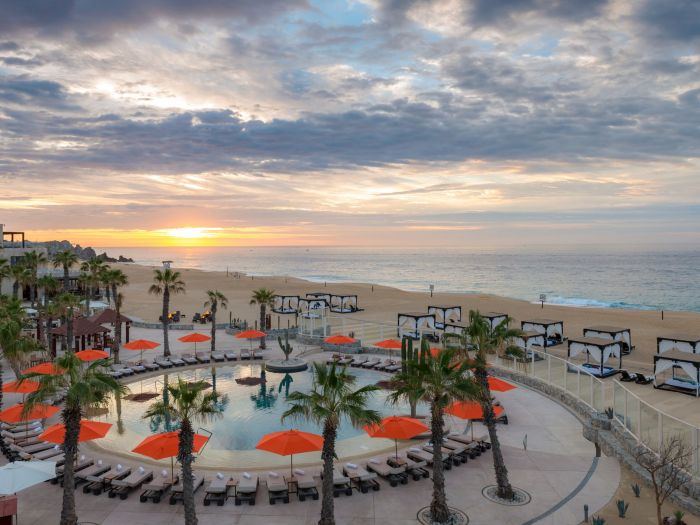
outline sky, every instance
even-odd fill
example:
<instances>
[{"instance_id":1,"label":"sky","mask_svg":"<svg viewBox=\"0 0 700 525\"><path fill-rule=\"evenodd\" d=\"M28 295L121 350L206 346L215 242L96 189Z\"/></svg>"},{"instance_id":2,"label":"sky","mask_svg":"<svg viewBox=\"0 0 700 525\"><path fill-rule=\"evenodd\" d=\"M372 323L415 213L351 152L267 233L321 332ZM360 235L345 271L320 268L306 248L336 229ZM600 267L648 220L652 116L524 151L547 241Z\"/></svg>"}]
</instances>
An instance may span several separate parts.
<instances>
[{"instance_id":1,"label":"sky","mask_svg":"<svg viewBox=\"0 0 700 525\"><path fill-rule=\"evenodd\" d=\"M10 230L25 230L33 240L65 239L95 246L222 245L505 246L516 244L698 243L700 239L700 2L694 0L223 0L0 0L0 221Z\"/></svg>"}]
</instances>

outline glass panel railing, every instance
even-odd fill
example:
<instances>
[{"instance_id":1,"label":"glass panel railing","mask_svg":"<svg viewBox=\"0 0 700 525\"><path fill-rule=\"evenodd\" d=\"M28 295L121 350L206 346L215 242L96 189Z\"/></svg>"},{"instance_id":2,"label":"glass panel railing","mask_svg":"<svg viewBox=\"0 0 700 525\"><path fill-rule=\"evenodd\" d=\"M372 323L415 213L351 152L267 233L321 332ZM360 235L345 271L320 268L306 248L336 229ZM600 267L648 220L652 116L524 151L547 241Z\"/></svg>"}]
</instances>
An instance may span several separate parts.
<instances>
[{"instance_id":1,"label":"glass panel railing","mask_svg":"<svg viewBox=\"0 0 700 525\"><path fill-rule=\"evenodd\" d=\"M614 383L614 410L615 416L624 426L625 422L625 406L626 390L617 383Z\"/></svg>"},{"instance_id":2,"label":"glass panel railing","mask_svg":"<svg viewBox=\"0 0 700 525\"><path fill-rule=\"evenodd\" d=\"M651 448L658 451L659 443L659 412L652 407L642 402L640 414L641 414L640 431L638 438L645 443Z\"/></svg>"},{"instance_id":3,"label":"glass panel railing","mask_svg":"<svg viewBox=\"0 0 700 525\"><path fill-rule=\"evenodd\" d=\"M592 394L591 396L592 388L591 389L592 382L592 377L588 374L580 373L580 399L586 403L592 406Z\"/></svg>"},{"instance_id":4,"label":"glass panel railing","mask_svg":"<svg viewBox=\"0 0 700 525\"><path fill-rule=\"evenodd\" d=\"M566 365L567 363L561 360L553 359L549 358L551 359L550 366L550 383L560 388L565 389L565 385L567 370Z\"/></svg>"},{"instance_id":5,"label":"glass panel railing","mask_svg":"<svg viewBox=\"0 0 700 525\"><path fill-rule=\"evenodd\" d=\"M638 435L639 413L639 400L635 397L628 394L627 395L627 409L626 428L636 436Z\"/></svg>"},{"instance_id":6,"label":"glass panel railing","mask_svg":"<svg viewBox=\"0 0 700 525\"><path fill-rule=\"evenodd\" d=\"M547 381L548 375L548 364L549 362L546 354L539 352L534 352L535 358L533 366L533 376L537 378L542 380Z\"/></svg>"}]
</instances>

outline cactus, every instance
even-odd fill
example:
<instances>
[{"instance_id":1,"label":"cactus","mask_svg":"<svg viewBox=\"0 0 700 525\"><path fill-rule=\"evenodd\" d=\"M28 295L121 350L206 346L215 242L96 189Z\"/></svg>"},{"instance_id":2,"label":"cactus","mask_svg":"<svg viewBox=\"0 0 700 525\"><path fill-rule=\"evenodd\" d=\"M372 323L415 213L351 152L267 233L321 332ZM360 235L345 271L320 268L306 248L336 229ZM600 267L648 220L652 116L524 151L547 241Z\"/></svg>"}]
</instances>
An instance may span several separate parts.
<instances>
[{"instance_id":1,"label":"cactus","mask_svg":"<svg viewBox=\"0 0 700 525\"><path fill-rule=\"evenodd\" d=\"M624 518L628 509L630 503L626 503L624 499L618 499L616 502L618 513L619 518Z\"/></svg>"},{"instance_id":2,"label":"cactus","mask_svg":"<svg viewBox=\"0 0 700 525\"><path fill-rule=\"evenodd\" d=\"M631 488L635 496L635 497L640 498L641 488L638 483L635 483L631 485Z\"/></svg>"},{"instance_id":3,"label":"cactus","mask_svg":"<svg viewBox=\"0 0 700 525\"><path fill-rule=\"evenodd\" d=\"M278 336L278 342L281 349L285 356L285 361L289 360L289 356L293 351L293 349L289 342L288 330L285 330L285 339L284 344L280 336Z\"/></svg>"},{"instance_id":4,"label":"cactus","mask_svg":"<svg viewBox=\"0 0 700 525\"><path fill-rule=\"evenodd\" d=\"M426 338L422 338L420 344L420 363L424 363L426 359L427 358L431 355L430 352L430 348L428 340Z\"/></svg>"},{"instance_id":5,"label":"cactus","mask_svg":"<svg viewBox=\"0 0 700 525\"><path fill-rule=\"evenodd\" d=\"M614 417L614 411L613 407L607 407L604 411L608 418L608 419L612 420Z\"/></svg>"},{"instance_id":6,"label":"cactus","mask_svg":"<svg viewBox=\"0 0 700 525\"><path fill-rule=\"evenodd\" d=\"M605 519L600 517L592 517L591 523L593 524L591 525L605 525Z\"/></svg>"}]
</instances>

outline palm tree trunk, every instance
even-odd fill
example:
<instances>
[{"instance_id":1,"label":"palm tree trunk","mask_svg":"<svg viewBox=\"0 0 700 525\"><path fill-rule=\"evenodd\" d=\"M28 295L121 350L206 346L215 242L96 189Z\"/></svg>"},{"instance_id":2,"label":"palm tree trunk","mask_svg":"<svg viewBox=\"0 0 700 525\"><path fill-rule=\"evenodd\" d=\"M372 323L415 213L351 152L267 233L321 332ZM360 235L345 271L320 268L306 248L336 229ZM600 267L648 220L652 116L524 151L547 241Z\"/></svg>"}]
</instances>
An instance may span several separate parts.
<instances>
[{"instance_id":1,"label":"palm tree trunk","mask_svg":"<svg viewBox=\"0 0 700 525\"><path fill-rule=\"evenodd\" d=\"M113 296L115 301L115 310L116 314L115 325L114 339L112 352L113 358L115 363L120 363L119 357L121 338L121 334L122 326L120 317L121 301L117 294L117 290L115 284L112 287Z\"/></svg>"},{"instance_id":2,"label":"palm tree trunk","mask_svg":"<svg viewBox=\"0 0 700 525\"><path fill-rule=\"evenodd\" d=\"M164 356L167 357L171 356L169 345L168 331L169 327L169 321L168 317L169 309L169 291L167 285L164 285L163 296L162 320L164 340Z\"/></svg>"},{"instance_id":3,"label":"palm tree trunk","mask_svg":"<svg viewBox=\"0 0 700 525\"><path fill-rule=\"evenodd\" d=\"M260 308L260 330L265 332L266 325L265 327L266 315L266 305L261 303ZM262 336L260 343L260 349L262 350L266 349L266 338Z\"/></svg>"},{"instance_id":4,"label":"palm tree trunk","mask_svg":"<svg viewBox=\"0 0 700 525\"><path fill-rule=\"evenodd\" d=\"M484 415L484 423L488 430L491 446L494 468L498 490L497 494L499 498L509 500L513 499L514 495L513 490L508 478L508 472L503 457L497 433L496 426L495 416L493 408L487 374L485 367L479 365L474 372L483 395L481 402Z\"/></svg>"},{"instance_id":5,"label":"palm tree trunk","mask_svg":"<svg viewBox=\"0 0 700 525\"><path fill-rule=\"evenodd\" d=\"M45 338L43 342L44 343L47 350L49 349L50 343L50 331L52 330L53 326L53 317L48 317L47 320L47 324L46 329L44 333Z\"/></svg>"},{"instance_id":6,"label":"palm tree trunk","mask_svg":"<svg viewBox=\"0 0 700 525\"><path fill-rule=\"evenodd\" d=\"M79 409L73 409L65 408L62 415L66 430L63 446L65 457L63 484L63 498L60 522L60 525L76 525L78 519L76 514L75 497L74 463L78 450L78 440L80 429L80 424L81 414Z\"/></svg>"},{"instance_id":7,"label":"palm tree trunk","mask_svg":"<svg viewBox=\"0 0 700 525\"><path fill-rule=\"evenodd\" d=\"M74 317L72 307L67 314L66 319L66 333L67 345L66 352L74 352L74 344L73 327Z\"/></svg>"},{"instance_id":8,"label":"palm tree trunk","mask_svg":"<svg viewBox=\"0 0 700 525\"><path fill-rule=\"evenodd\" d=\"M440 400L437 399L433 401L431 408L432 417L431 426L431 435L433 451L433 492L431 504L431 518L433 522L440 523L446 523L449 518L449 510L445 490L444 470L442 454L443 430L443 411L439 404Z\"/></svg>"},{"instance_id":9,"label":"palm tree trunk","mask_svg":"<svg viewBox=\"0 0 700 525\"><path fill-rule=\"evenodd\" d=\"M63 288L65 292L69 292L69 269L67 265L63 265Z\"/></svg>"},{"instance_id":10,"label":"palm tree trunk","mask_svg":"<svg viewBox=\"0 0 700 525\"><path fill-rule=\"evenodd\" d=\"M20 286L19 280L15 279L15 281L13 283L12 293L13 299L18 299L19 291L19 284Z\"/></svg>"},{"instance_id":11,"label":"palm tree trunk","mask_svg":"<svg viewBox=\"0 0 700 525\"><path fill-rule=\"evenodd\" d=\"M211 311L211 319L212 323L211 330L211 353L215 353L216 343L216 320L217 306L216 302L212 302Z\"/></svg>"},{"instance_id":12,"label":"palm tree trunk","mask_svg":"<svg viewBox=\"0 0 700 525\"><path fill-rule=\"evenodd\" d=\"M33 308L35 307L35 303L37 292L37 284L36 286L37 278L36 273L32 272L32 281L30 284L30 299L31 307Z\"/></svg>"},{"instance_id":13,"label":"palm tree trunk","mask_svg":"<svg viewBox=\"0 0 700 525\"><path fill-rule=\"evenodd\" d=\"M334 425L327 420L324 425L323 435L324 439L322 452L323 466L322 495L321 517L317 525L335 525L334 512L334 503L333 464L335 457L335 443L337 431Z\"/></svg>"},{"instance_id":14,"label":"palm tree trunk","mask_svg":"<svg viewBox=\"0 0 700 525\"><path fill-rule=\"evenodd\" d=\"M187 419L183 419L180 430L178 460L181 464L182 468L183 497L185 521L185 525L197 525L197 521L194 497L192 471L192 463L193 459L192 455L194 438L194 434L191 422Z\"/></svg>"},{"instance_id":15,"label":"palm tree trunk","mask_svg":"<svg viewBox=\"0 0 700 525\"><path fill-rule=\"evenodd\" d=\"M410 417L415 419L417 415L417 402L414 400L409 400L410 410Z\"/></svg>"}]
</instances>

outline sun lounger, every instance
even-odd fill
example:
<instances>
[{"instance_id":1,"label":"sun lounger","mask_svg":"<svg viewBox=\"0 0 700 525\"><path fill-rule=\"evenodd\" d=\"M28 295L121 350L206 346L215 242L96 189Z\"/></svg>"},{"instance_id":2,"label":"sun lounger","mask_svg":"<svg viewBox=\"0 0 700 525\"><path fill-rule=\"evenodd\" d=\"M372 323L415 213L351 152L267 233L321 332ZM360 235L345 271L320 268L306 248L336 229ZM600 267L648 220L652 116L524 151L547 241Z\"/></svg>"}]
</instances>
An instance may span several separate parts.
<instances>
[{"instance_id":1,"label":"sun lounger","mask_svg":"<svg viewBox=\"0 0 700 525\"><path fill-rule=\"evenodd\" d=\"M182 478L172 487L169 502L170 505L175 505L179 501L183 501L184 491L183 479ZM193 472L192 478L193 484L193 493L195 493L203 486L204 482L204 478L203 474L197 472Z\"/></svg>"},{"instance_id":2,"label":"sun lounger","mask_svg":"<svg viewBox=\"0 0 700 525\"><path fill-rule=\"evenodd\" d=\"M255 505L259 480L257 475L244 472L240 477L238 482L236 495L235 498L235 505L240 505L245 501L249 503L250 506Z\"/></svg>"},{"instance_id":3,"label":"sun lounger","mask_svg":"<svg viewBox=\"0 0 700 525\"><path fill-rule=\"evenodd\" d=\"M158 358L154 360L154 364L158 365L159 367L164 369L171 368L173 367L173 363L169 360L164 358Z\"/></svg>"},{"instance_id":4,"label":"sun lounger","mask_svg":"<svg viewBox=\"0 0 700 525\"><path fill-rule=\"evenodd\" d=\"M373 358L365 362L362 366L362 368L365 368L370 369L381 363L380 359L374 358Z\"/></svg>"},{"instance_id":5,"label":"sun lounger","mask_svg":"<svg viewBox=\"0 0 700 525\"><path fill-rule=\"evenodd\" d=\"M173 481L169 472L165 471L163 471L160 476L156 476L150 481L142 485L143 491L140 496L140 502L147 502L150 498L155 504L159 503L162 497L173 485ZM175 481L176 483L180 477L176 476Z\"/></svg>"},{"instance_id":6,"label":"sun lounger","mask_svg":"<svg viewBox=\"0 0 700 525\"><path fill-rule=\"evenodd\" d=\"M387 359L374 366L374 369L383 371L386 367L391 366L395 364L395 362L389 359Z\"/></svg>"},{"instance_id":7,"label":"sun lounger","mask_svg":"<svg viewBox=\"0 0 700 525\"><path fill-rule=\"evenodd\" d=\"M413 447L408 449L407 456L417 462L425 461L427 465L433 465L433 455L425 450ZM443 456L443 463L445 470L451 470L453 462L449 456Z\"/></svg>"},{"instance_id":8,"label":"sun lounger","mask_svg":"<svg viewBox=\"0 0 700 525\"><path fill-rule=\"evenodd\" d=\"M367 356L361 356L359 357L355 357L350 364L350 366L355 367L360 367L369 360Z\"/></svg>"},{"instance_id":9,"label":"sun lounger","mask_svg":"<svg viewBox=\"0 0 700 525\"><path fill-rule=\"evenodd\" d=\"M461 463L466 463L469 458L473 459L473 457L477 457L472 455L472 450L477 447L472 446L468 446L462 443L457 442L444 438L442 444L443 448L451 450L453 454L461 460Z\"/></svg>"},{"instance_id":10,"label":"sun lounger","mask_svg":"<svg viewBox=\"0 0 700 525\"><path fill-rule=\"evenodd\" d=\"M238 357L235 352L231 351L224 353L224 357L229 361L237 361L238 359Z\"/></svg>"},{"instance_id":11,"label":"sun lounger","mask_svg":"<svg viewBox=\"0 0 700 525\"><path fill-rule=\"evenodd\" d=\"M367 464L367 469L375 473L388 481L392 487L396 487L399 484L405 484L408 482L408 478L405 466L393 466L389 465L386 458L371 458Z\"/></svg>"},{"instance_id":12,"label":"sun lounger","mask_svg":"<svg viewBox=\"0 0 700 525\"><path fill-rule=\"evenodd\" d=\"M253 352L252 357L253 360L263 360L264 356L261 352L261 350L260 350L256 352Z\"/></svg>"},{"instance_id":13,"label":"sun lounger","mask_svg":"<svg viewBox=\"0 0 700 525\"><path fill-rule=\"evenodd\" d=\"M392 373L400 371L402 367L401 364L397 364L391 365L384 368L384 371L387 372Z\"/></svg>"},{"instance_id":14,"label":"sun lounger","mask_svg":"<svg viewBox=\"0 0 700 525\"><path fill-rule=\"evenodd\" d=\"M337 362L341 357L338 353L334 354L331 357L327 359L326 364L332 364L337 363Z\"/></svg>"},{"instance_id":15,"label":"sun lounger","mask_svg":"<svg viewBox=\"0 0 700 525\"><path fill-rule=\"evenodd\" d=\"M198 360L194 356L188 355L184 355L183 354L182 359L187 365L193 365L198 364Z\"/></svg>"},{"instance_id":16,"label":"sun lounger","mask_svg":"<svg viewBox=\"0 0 700 525\"><path fill-rule=\"evenodd\" d=\"M206 364L211 362L211 359L209 355L205 354L199 354L195 356L195 357L198 363Z\"/></svg>"},{"instance_id":17,"label":"sun lounger","mask_svg":"<svg viewBox=\"0 0 700 525\"><path fill-rule=\"evenodd\" d=\"M228 498L228 493L231 486L233 486L229 483L235 480L234 476L230 474L226 474L218 473L209 484L205 491L204 504L205 506L209 506L213 500L216 502L218 506L223 506Z\"/></svg>"},{"instance_id":18,"label":"sun lounger","mask_svg":"<svg viewBox=\"0 0 700 525\"><path fill-rule=\"evenodd\" d=\"M350 496L352 495L352 486L350 478L346 476L342 473L335 467L333 474L334 497L338 497L341 493Z\"/></svg>"},{"instance_id":19,"label":"sun lounger","mask_svg":"<svg viewBox=\"0 0 700 525\"><path fill-rule=\"evenodd\" d=\"M15 438L5 437L5 441L7 445L13 444L22 447L27 447L41 443L45 443L43 439L39 439L38 435L36 436L28 437L22 436Z\"/></svg>"},{"instance_id":20,"label":"sun lounger","mask_svg":"<svg viewBox=\"0 0 700 525\"><path fill-rule=\"evenodd\" d=\"M112 481L122 479L129 475L131 471L131 467L124 467L120 464L106 472L99 475L87 476L86 479L87 484L83 488L83 493L87 493L91 492L95 495L100 495L103 491L107 490Z\"/></svg>"},{"instance_id":21,"label":"sun lounger","mask_svg":"<svg viewBox=\"0 0 700 525\"><path fill-rule=\"evenodd\" d=\"M153 479L154 474L153 470L148 470L141 467L132 472L127 477L120 479L113 479L111 482L108 497L113 498L118 495L121 500L125 500L131 491L139 488L143 484Z\"/></svg>"},{"instance_id":22,"label":"sun lounger","mask_svg":"<svg viewBox=\"0 0 700 525\"><path fill-rule=\"evenodd\" d=\"M140 363L146 370L150 372L152 371L156 371L160 369L160 366L154 363L144 362Z\"/></svg>"},{"instance_id":23,"label":"sun lounger","mask_svg":"<svg viewBox=\"0 0 700 525\"><path fill-rule=\"evenodd\" d=\"M341 366L346 366L350 364L353 360L353 357L343 357L339 359L338 359L336 363Z\"/></svg>"},{"instance_id":24,"label":"sun lounger","mask_svg":"<svg viewBox=\"0 0 700 525\"><path fill-rule=\"evenodd\" d=\"M128 367L135 373L145 373L147 370L145 366L142 365L144 364L138 363L128 363Z\"/></svg>"},{"instance_id":25,"label":"sun lounger","mask_svg":"<svg viewBox=\"0 0 700 525\"><path fill-rule=\"evenodd\" d=\"M443 440L443 445L446 447L456 451L460 448L464 448L464 451L460 453L467 456L471 459L478 457L482 451L480 446L478 442L465 443L461 441L453 440L450 436L446 436Z\"/></svg>"},{"instance_id":26,"label":"sun lounger","mask_svg":"<svg viewBox=\"0 0 700 525\"><path fill-rule=\"evenodd\" d=\"M224 354L220 352L215 352L211 354L211 358L216 362L223 362L225 359Z\"/></svg>"},{"instance_id":27,"label":"sun lounger","mask_svg":"<svg viewBox=\"0 0 700 525\"><path fill-rule=\"evenodd\" d=\"M53 448L42 451L38 453L34 454L27 458L22 459L35 460L49 460L58 463L59 460L63 461L64 457L64 454L60 447L53 447Z\"/></svg>"},{"instance_id":28,"label":"sun lounger","mask_svg":"<svg viewBox=\"0 0 700 525\"><path fill-rule=\"evenodd\" d=\"M111 370L115 372L119 373L123 376L129 376L134 374L134 371L130 368L129 368L122 364L116 364L116 363L111 365Z\"/></svg>"},{"instance_id":29,"label":"sun lounger","mask_svg":"<svg viewBox=\"0 0 700 525\"><path fill-rule=\"evenodd\" d=\"M461 457L452 450L444 446L441 447L443 457L447 457L453 462L455 466L459 466L466 460ZM422 448L426 451L431 454L433 453L433 446L429 443L425 443Z\"/></svg>"},{"instance_id":30,"label":"sun lounger","mask_svg":"<svg viewBox=\"0 0 700 525\"><path fill-rule=\"evenodd\" d=\"M178 367L185 366L186 364L184 360L180 358L172 356L171 355L170 360L170 362L174 365L172 366Z\"/></svg>"},{"instance_id":31,"label":"sun lounger","mask_svg":"<svg viewBox=\"0 0 700 525\"><path fill-rule=\"evenodd\" d=\"M405 462L407 472L411 474L414 480L417 481L422 478L429 478L429 472L427 468L427 461L422 461L424 460L417 461L406 456L404 453L400 452L398 455L398 459L403 462ZM387 461L395 457L392 455L387 457Z\"/></svg>"},{"instance_id":32,"label":"sun lounger","mask_svg":"<svg viewBox=\"0 0 700 525\"><path fill-rule=\"evenodd\" d=\"M299 500L303 502L307 497L311 497L314 500L319 500L319 495L316 480L311 472L307 472L301 469L295 469L293 473L294 477L291 479L297 482L297 495Z\"/></svg>"},{"instance_id":33,"label":"sun lounger","mask_svg":"<svg viewBox=\"0 0 700 525\"><path fill-rule=\"evenodd\" d=\"M241 351L240 355L240 359L243 360L251 360L251 355L249 352L245 351Z\"/></svg>"},{"instance_id":34,"label":"sun lounger","mask_svg":"<svg viewBox=\"0 0 700 525\"><path fill-rule=\"evenodd\" d=\"M111 469L111 465L98 460L99 461L90 466L80 471L75 473L75 484L76 486L83 482L88 481L88 478L92 476L98 476L109 471Z\"/></svg>"},{"instance_id":35,"label":"sun lounger","mask_svg":"<svg viewBox=\"0 0 700 525\"><path fill-rule=\"evenodd\" d=\"M466 445L476 443L482 452L489 449L491 446L486 435L478 435L472 438L466 434L462 433L454 433L452 432L447 435L448 439L462 443Z\"/></svg>"},{"instance_id":36,"label":"sun lounger","mask_svg":"<svg viewBox=\"0 0 700 525\"><path fill-rule=\"evenodd\" d=\"M284 503L289 503L289 493L287 484L283 476L276 472L268 472L266 479L267 489L268 487L269 503L273 506L278 499Z\"/></svg>"},{"instance_id":37,"label":"sun lounger","mask_svg":"<svg viewBox=\"0 0 700 525\"><path fill-rule=\"evenodd\" d=\"M20 441L39 436L43 432L43 428L40 426L16 431L12 431L6 430L2 431L2 436L15 442Z\"/></svg>"},{"instance_id":38,"label":"sun lounger","mask_svg":"<svg viewBox=\"0 0 700 525\"><path fill-rule=\"evenodd\" d=\"M354 482L357 489L363 493L367 493L370 488L376 491L380 490L380 486L377 480L377 474L369 472L363 467L354 463L346 463L343 467L344 474Z\"/></svg>"},{"instance_id":39,"label":"sun lounger","mask_svg":"<svg viewBox=\"0 0 700 525\"><path fill-rule=\"evenodd\" d=\"M39 443L35 443L27 446L23 446L14 444L10 444L10 449L16 452L21 453L23 452L30 455L36 453L55 447L55 443L43 442Z\"/></svg>"},{"instance_id":40,"label":"sun lounger","mask_svg":"<svg viewBox=\"0 0 700 525\"><path fill-rule=\"evenodd\" d=\"M17 423L10 423L0 422L0 428L2 431L13 432L18 432L25 431L33 428L42 426L41 420L32 420L27 422Z\"/></svg>"}]
</instances>

